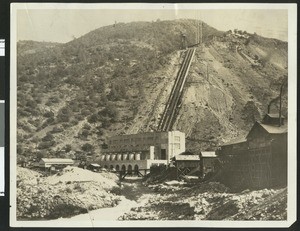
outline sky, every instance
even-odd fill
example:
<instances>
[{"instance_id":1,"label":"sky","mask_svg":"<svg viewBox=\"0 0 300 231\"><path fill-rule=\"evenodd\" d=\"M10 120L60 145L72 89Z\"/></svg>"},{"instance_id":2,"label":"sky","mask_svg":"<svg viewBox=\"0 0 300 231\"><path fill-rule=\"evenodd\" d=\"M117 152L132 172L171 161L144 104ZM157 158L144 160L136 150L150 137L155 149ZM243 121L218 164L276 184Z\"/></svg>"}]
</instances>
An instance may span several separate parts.
<instances>
[{"instance_id":1,"label":"sky","mask_svg":"<svg viewBox=\"0 0 300 231\"><path fill-rule=\"evenodd\" d=\"M288 11L279 9L204 9L200 10L184 9L178 9L174 8L173 10L169 9L104 9L22 9L17 11L17 40L28 40L54 42L59 42L64 43L72 40L100 27L113 24L117 22L150 21L154 21L158 19L163 20L170 20L184 18L200 19L209 25L221 31L226 31L235 29L244 30L250 33L255 33L267 37L276 38L285 41L288 39Z\"/></svg>"}]
</instances>

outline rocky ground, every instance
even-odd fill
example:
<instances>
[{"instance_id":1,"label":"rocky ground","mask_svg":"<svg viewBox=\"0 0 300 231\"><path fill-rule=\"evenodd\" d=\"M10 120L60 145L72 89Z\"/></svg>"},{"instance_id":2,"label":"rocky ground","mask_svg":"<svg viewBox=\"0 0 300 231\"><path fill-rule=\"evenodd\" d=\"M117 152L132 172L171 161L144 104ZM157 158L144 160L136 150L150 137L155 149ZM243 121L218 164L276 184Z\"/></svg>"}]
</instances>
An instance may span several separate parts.
<instances>
[{"instance_id":1,"label":"rocky ground","mask_svg":"<svg viewBox=\"0 0 300 231\"><path fill-rule=\"evenodd\" d=\"M106 207L112 207L117 205L120 200L119 196L113 193L116 188L118 187L116 183L117 177L111 173L96 173L75 167L67 167L62 172L52 176L46 177L42 177L42 175L34 171L24 168L18 168L17 187L17 218L28 220L53 219L64 217L68 217L83 213L87 213L88 211Z\"/></svg>"},{"instance_id":2,"label":"rocky ground","mask_svg":"<svg viewBox=\"0 0 300 231\"><path fill-rule=\"evenodd\" d=\"M280 189L265 189L254 191L246 190L240 193L230 193L228 188L221 184L214 182L199 184L192 186L173 181L171 184L161 184L149 186L157 193L152 194L147 203L143 206L132 208L130 212L125 214L118 219L123 220L283 220L287 219L287 213L286 209L287 203L287 192L286 188Z\"/></svg>"},{"instance_id":3,"label":"rocky ground","mask_svg":"<svg viewBox=\"0 0 300 231\"><path fill-rule=\"evenodd\" d=\"M287 188L252 190L245 190L241 192L233 192L225 186L217 182L190 182L173 180L160 183L149 184L139 178L127 178L121 185L117 183L117 176L111 173L97 173L74 167L67 167L61 173L47 177L42 177L38 172L23 168L18 168L17 191L17 217L21 220L51 220L61 218L70 220L87 218L86 214L94 220L215 220L287 220Z\"/></svg>"}]
</instances>

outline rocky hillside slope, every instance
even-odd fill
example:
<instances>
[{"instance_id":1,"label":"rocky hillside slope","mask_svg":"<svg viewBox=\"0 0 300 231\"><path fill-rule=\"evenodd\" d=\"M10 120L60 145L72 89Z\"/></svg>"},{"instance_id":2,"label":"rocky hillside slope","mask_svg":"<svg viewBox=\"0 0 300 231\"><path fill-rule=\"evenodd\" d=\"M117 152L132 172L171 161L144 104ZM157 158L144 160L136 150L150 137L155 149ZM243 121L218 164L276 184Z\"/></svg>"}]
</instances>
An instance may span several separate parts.
<instances>
[{"instance_id":1,"label":"rocky hillside slope","mask_svg":"<svg viewBox=\"0 0 300 231\"><path fill-rule=\"evenodd\" d=\"M17 69L18 87L18 157L20 162L26 158L40 158L44 156L87 158L86 156L94 158L106 147L106 137L111 135L156 130L160 118L184 54L181 48L181 33L186 33L188 46L195 45L196 21L190 20L123 23L100 28L66 44L39 43L24 41L18 43ZM181 106L174 128L185 132L188 139L187 148L191 150L204 149L214 149L218 144L234 138L244 136L253 122L265 113L269 101L278 96L280 84L287 75L287 43L278 40L264 38L257 35L243 32L246 36L241 36L234 33L218 31L204 23L203 28L203 48L197 48L196 55L192 64ZM286 98L284 108L286 112Z\"/></svg>"}]
</instances>

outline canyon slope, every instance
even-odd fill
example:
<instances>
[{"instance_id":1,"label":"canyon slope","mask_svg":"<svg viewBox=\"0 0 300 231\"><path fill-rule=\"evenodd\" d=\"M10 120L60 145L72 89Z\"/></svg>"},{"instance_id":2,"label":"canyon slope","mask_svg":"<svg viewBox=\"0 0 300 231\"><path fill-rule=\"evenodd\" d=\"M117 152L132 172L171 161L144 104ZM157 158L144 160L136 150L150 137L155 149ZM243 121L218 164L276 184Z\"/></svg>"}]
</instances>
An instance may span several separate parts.
<instances>
[{"instance_id":1,"label":"canyon slope","mask_svg":"<svg viewBox=\"0 0 300 231\"><path fill-rule=\"evenodd\" d=\"M100 28L65 44L36 42L32 41L19 41L17 45L17 103L18 117L17 121L18 161L28 158L54 157L87 158L95 159L107 147L106 140L110 135L126 134L156 130L175 79L185 54L182 44L182 34L186 34L187 46L195 46L198 21L183 20L121 23ZM186 133L188 150L196 152L200 150L215 150L219 144L233 140L243 138L256 120L260 120L267 111L267 107L271 100L276 99L271 106L271 113L278 113L278 98L280 87L287 78L287 43L276 39L266 38L240 30L221 32L203 23L203 42L201 46L197 46L195 55L191 65L177 117L173 130L179 130ZM287 116L287 87L283 89L283 115Z\"/></svg>"}]
</instances>

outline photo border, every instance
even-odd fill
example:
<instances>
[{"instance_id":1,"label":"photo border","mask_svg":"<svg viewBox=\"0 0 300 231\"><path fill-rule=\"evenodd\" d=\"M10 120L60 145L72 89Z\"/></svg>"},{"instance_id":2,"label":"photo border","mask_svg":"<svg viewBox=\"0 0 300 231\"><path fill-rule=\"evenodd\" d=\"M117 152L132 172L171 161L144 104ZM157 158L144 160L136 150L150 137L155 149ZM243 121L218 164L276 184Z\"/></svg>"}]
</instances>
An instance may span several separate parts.
<instances>
[{"instance_id":1,"label":"photo border","mask_svg":"<svg viewBox=\"0 0 300 231\"><path fill-rule=\"evenodd\" d=\"M10 202L11 206L10 211L10 226L15 227L204 227L220 227L224 228L233 227L237 227L241 228L246 227L277 227L289 227L296 221L297 191L297 152L296 148L297 140L297 57L297 5L292 3L286 4L281 4L257 3L253 4L239 3L214 3L210 4L202 3L182 3L168 4L136 3L121 4L111 3L93 3L89 4L75 3L11 3L11 17L10 64L11 62L10 71ZM17 56L16 49L17 11L21 9L63 9L67 6L67 9L94 9L98 7L108 9L148 9L167 9L171 10L182 9L195 9L200 6L203 9L271 9L288 9L288 108L288 203L288 216L287 221L210 221L207 220L203 221L130 221L83 221L60 222L59 220L51 221L17 221L16 216L16 163L17 143L16 139L17 129L17 99L16 95L17 91L16 60Z\"/></svg>"}]
</instances>

